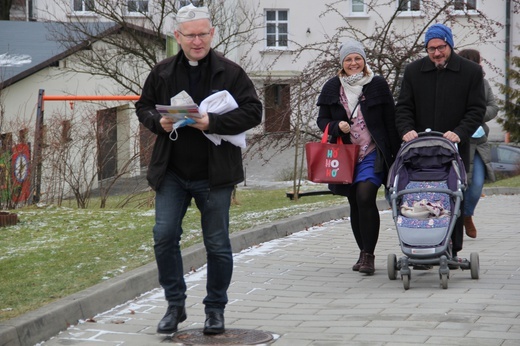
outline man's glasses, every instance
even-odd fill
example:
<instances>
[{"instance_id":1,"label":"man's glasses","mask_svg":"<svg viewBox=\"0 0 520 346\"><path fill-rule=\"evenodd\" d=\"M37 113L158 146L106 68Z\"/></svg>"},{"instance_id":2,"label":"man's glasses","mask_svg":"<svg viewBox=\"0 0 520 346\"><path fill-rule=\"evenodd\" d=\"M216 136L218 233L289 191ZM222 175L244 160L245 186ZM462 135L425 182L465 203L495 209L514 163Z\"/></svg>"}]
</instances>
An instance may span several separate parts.
<instances>
[{"instance_id":1,"label":"man's glasses","mask_svg":"<svg viewBox=\"0 0 520 346\"><path fill-rule=\"evenodd\" d=\"M212 32L197 34L184 34L180 31L177 30L177 32L183 36L186 40L190 41L194 41L197 37L202 40L203 40L209 37L211 33Z\"/></svg>"},{"instance_id":2,"label":"man's glasses","mask_svg":"<svg viewBox=\"0 0 520 346\"><path fill-rule=\"evenodd\" d=\"M443 52L446 50L447 45L445 44L446 45L442 45L435 47L429 47L426 49L428 53L433 54L437 50L442 53Z\"/></svg>"}]
</instances>

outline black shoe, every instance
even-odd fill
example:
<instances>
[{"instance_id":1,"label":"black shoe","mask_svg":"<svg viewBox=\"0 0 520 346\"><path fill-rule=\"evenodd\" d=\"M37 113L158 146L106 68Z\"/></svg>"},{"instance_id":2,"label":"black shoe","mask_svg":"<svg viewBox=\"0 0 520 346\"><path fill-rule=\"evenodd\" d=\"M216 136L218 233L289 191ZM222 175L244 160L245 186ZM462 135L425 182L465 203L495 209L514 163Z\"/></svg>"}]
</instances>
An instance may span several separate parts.
<instances>
[{"instance_id":1,"label":"black shoe","mask_svg":"<svg viewBox=\"0 0 520 346\"><path fill-rule=\"evenodd\" d=\"M159 323L157 329L157 333L165 334L169 334L174 333L178 330L178 324L186 320L187 317L185 307L183 306L178 306L170 305L166 313Z\"/></svg>"},{"instance_id":2,"label":"black shoe","mask_svg":"<svg viewBox=\"0 0 520 346\"><path fill-rule=\"evenodd\" d=\"M355 271L359 271L359 270L364 259L365 252L364 251L360 251L360 254L358 259L356 263L352 266L352 270Z\"/></svg>"},{"instance_id":3,"label":"black shoe","mask_svg":"<svg viewBox=\"0 0 520 346\"><path fill-rule=\"evenodd\" d=\"M203 333L207 335L221 334L224 333L225 329L224 322L224 315L223 313L215 312L208 312L210 313L206 314L206 318Z\"/></svg>"},{"instance_id":4,"label":"black shoe","mask_svg":"<svg viewBox=\"0 0 520 346\"><path fill-rule=\"evenodd\" d=\"M374 255L369 253L365 253L364 256L363 262L362 262L360 267L359 270L360 273L364 273L370 275L372 275L375 271L375 267L374 260L375 262L375 257Z\"/></svg>"}]
</instances>

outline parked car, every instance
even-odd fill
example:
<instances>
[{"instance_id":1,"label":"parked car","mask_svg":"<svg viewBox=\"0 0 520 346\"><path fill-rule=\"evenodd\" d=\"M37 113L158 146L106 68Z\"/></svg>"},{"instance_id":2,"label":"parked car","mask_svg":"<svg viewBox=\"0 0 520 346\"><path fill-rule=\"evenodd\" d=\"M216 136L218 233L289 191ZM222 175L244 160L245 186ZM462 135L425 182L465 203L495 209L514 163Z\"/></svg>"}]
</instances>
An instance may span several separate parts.
<instances>
[{"instance_id":1,"label":"parked car","mask_svg":"<svg viewBox=\"0 0 520 346\"><path fill-rule=\"evenodd\" d=\"M512 145L506 144L491 144L491 164L494 171L497 176L497 178L508 177L520 174L520 147Z\"/></svg>"}]
</instances>

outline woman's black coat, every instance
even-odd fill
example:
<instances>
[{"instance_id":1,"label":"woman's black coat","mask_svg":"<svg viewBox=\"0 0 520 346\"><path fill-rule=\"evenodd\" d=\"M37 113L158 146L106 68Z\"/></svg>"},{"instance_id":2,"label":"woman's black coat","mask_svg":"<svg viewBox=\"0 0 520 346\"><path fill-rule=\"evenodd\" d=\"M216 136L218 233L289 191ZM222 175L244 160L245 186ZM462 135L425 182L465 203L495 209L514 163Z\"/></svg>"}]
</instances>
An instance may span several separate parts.
<instances>
[{"instance_id":1,"label":"woman's black coat","mask_svg":"<svg viewBox=\"0 0 520 346\"><path fill-rule=\"evenodd\" d=\"M360 107L368 129L376 145L378 153L378 158L376 162L375 172L384 172L384 177L383 181L386 185L386 177L391 166L399 149L401 141L398 135L395 124L395 114L394 101L391 94L386 80L380 76L374 76L371 82L365 85L360 98L358 107ZM351 143L350 138L350 134L343 133L339 128L339 121L349 121L345 109L340 101L340 91L341 83L337 75L326 82L317 101L317 106L319 106L319 112L317 122L318 126L323 132L328 124L331 137L331 143L337 142L337 137L341 136L344 143Z\"/></svg>"}]
</instances>

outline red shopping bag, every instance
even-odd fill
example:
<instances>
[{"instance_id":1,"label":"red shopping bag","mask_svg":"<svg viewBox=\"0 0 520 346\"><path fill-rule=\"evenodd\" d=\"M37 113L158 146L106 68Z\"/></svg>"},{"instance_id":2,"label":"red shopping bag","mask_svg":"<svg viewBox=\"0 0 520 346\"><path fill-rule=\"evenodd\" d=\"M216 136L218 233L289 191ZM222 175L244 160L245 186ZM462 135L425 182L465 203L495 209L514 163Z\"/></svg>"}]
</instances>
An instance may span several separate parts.
<instances>
[{"instance_id":1,"label":"red shopping bag","mask_svg":"<svg viewBox=\"0 0 520 346\"><path fill-rule=\"evenodd\" d=\"M317 183L342 184L352 184L355 166L358 159L359 146L354 144L343 144L341 137L338 137L338 143L333 144L327 142L328 136L328 124L322 136L321 142L310 142L305 145L307 165L308 180Z\"/></svg>"}]
</instances>

